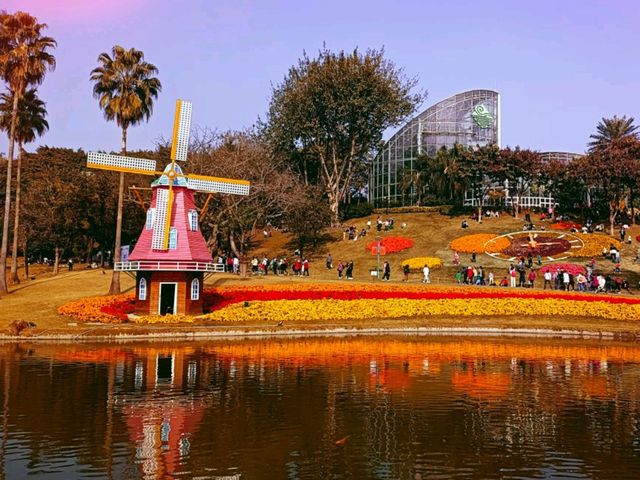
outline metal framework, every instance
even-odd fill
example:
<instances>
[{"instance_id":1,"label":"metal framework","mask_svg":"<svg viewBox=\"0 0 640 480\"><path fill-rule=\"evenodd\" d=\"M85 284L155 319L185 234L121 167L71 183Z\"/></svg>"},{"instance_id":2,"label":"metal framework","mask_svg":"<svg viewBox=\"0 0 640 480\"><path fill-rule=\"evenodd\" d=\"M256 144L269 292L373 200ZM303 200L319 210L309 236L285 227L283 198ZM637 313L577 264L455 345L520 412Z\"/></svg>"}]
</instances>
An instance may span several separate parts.
<instances>
[{"instance_id":1,"label":"metal framework","mask_svg":"<svg viewBox=\"0 0 640 480\"><path fill-rule=\"evenodd\" d=\"M418 156L422 154L433 155L443 146L450 148L456 143L465 146L496 144L500 147L500 97L498 92L491 90L472 90L454 95L432 106L406 124L388 141L383 149L373 161L370 178L369 193L370 200L377 208L389 205L412 205L415 200L415 192L403 192L400 185L404 174L413 170Z\"/></svg>"},{"instance_id":2,"label":"metal framework","mask_svg":"<svg viewBox=\"0 0 640 480\"><path fill-rule=\"evenodd\" d=\"M131 261L127 262L116 262L113 270L126 272L143 271L184 271L207 272L224 272L225 268L224 264L208 262L168 261Z\"/></svg>"}]
</instances>

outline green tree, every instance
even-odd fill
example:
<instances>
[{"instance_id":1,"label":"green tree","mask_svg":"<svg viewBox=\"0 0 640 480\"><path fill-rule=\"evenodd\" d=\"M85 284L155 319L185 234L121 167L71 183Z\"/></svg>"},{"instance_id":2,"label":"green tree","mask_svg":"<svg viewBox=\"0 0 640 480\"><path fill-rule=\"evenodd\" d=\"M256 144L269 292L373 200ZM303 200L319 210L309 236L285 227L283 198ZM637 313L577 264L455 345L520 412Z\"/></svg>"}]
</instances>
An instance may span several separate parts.
<instances>
[{"instance_id":1,"label":"green tree","mask_svg":"<svg viewBox=\"0 0 640 480\"><path fill-rule=\"evenodd\" d=\"M579 174L587 188L594 189L597 195L603 199L608 205L610 229L610 234L614 236L614 228L617 215L623 208L624 202L631 189L635 187L640 179L640 140L633 135L627 135L610 141L606 146L598 147L586 156L579 159L576 164Z\"/></svg>"},{"instance_id":2,"label":"green tree","mask_svg":"<svg viewBox=\"0 0 640 480\"><path fill-rule=\"evenodd\" d=\"M116 44L112 49L111 55L103 52L98 57L99 66L92 70L90 78L93 83L93 96L98 99L99 105L108 121L115 121L122 131L121 153L126 155L127 129L149 119L153 110L153 103L161 89L161 82L156 76L159 70L152 64L145 61L143 52L132 48L128 50ZM118 201L114 253L114 261L120 261L122 218L125 178L122 171L119 178ZM120 273L114 269L109 294L120 293Z\"/></svg>"},{"instance_id":3,"label":"green tree","mask_svg":"<svg viewBox=\"0 0 640 480\"><path fill-rule=\"evenodd\" d=\"M605 148L614 141L630 136L637 138L637 132L638 126L634 125L634 118L625 116L619 117L615 116L612 118L603 118L597 125L595 134L590 135L591 140L588 144L588 150L591 153L599 149Z\"/></svg>"},{"instance_id":4,"label":"green tree","mask_svg":"<svg viewBox=\"0 0 640 480\"><path fill-rule=\"evenodd\" d=\"M472 194L478 210L478 221L482 224L482 206L490 191L497 182L502 182L505 178L505 171L503 163L500 160L500 149L494 144L483 146L479 146L473 150L472 148L462 150L458 148L459 156L453 168L456 177Z\"/></svg>"},{"instance_id":5,"label":"green tree","mask_svg":"<svg viewBox=\"0 0 640 480\"><path fill-rule=\"evenodd\" d=\"M8 156L2 238L0 249L0 293L7 293L6 268L10 217L12 168L17 125L19 101L29 85L41 84L47 71L55 69L55 58L50 52L56 45L55 39L41 35L48 25L39 23L35 17L23 12L17 12L12 15L5 12L0 12L0 75L6 82L14 94L9 133L9 149Z\"/></svg>"},{"instance_id":6,"label":"green tree","mask_svg":"<svg viewBox=\"0 0 640 480\"><path fill-rule=\"evenodd\" d=\"M339 205L351 188L354 174L379 143L385 129L399 124L415 111L424 96L410 93L416 83L416 79L409 79L389 61L384 58L383 51L368 50L363 54L358 51L334 53L325 48L319 52L318 58L312 59L305 54L296 66L291 67L282 84L274 88L268 114L267 131L276 152L282 154L294 164L306 182L320 185L329 202L333 224L339 223Z\"/></svg>"},{"instance_id":7,"label":"green tree","mask_svg":"<svg viewBox=\"0 0 640 480\"><path fill-rule=\"evenodd\" d=\"M508 147L500 151L499 157L503 167L503 176L508 182L509 194L514 199L513 208L515 218L518 218L522 196L539 183L542 172L542 160L538 152L533 151L516 146L514 149Z\"/></svg>"},{"instance_id":8,"label":"green tree","mask_svg":"<svg viewBox=\"0 0 640 480\"><path fill-rule=\"evenodd\" d=\"M18 143L18 158L16 172L16 186L14 214L14 225L12 249L11 278L14 283L19 283L19 279L17 266L18 246L20 226L21 175L22 171L23 145L34 141L37 136L41 136L49 127L48 123L45 118L47 113L44 102L38 98L36 89L28 89L18 102L18 113L15 130L15 139ZM0 130L9 131L11 127L12 114L15 94L12 92L0 94Z\"/></svg>"}]
</instances>

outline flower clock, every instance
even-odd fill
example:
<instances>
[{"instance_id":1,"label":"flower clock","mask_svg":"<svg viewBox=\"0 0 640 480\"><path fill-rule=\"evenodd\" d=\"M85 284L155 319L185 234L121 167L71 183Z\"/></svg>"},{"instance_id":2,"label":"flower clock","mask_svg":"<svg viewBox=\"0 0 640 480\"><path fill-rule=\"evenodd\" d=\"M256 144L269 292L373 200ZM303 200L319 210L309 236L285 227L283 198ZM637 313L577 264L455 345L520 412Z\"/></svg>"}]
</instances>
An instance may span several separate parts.
<instances>
[{"instance_id":1,"label":"flower clock","mask_svg":"<svg viewBox=\"0 0 640 480\"><path fill-rule=\"evenodd\" d=\"M577 236L566 232L542 231L531 231L527 232L514 232L499 236L486 242L484 252L495 258L508 261L514 261L522 257L527 257L530 255L535 258L539 256L545 261L555 261L565 259L573 255L584 246L584 242ZM510 242L506 248L498 249L493 245L504 240L501 239L506 239Z\"/></svg>"}]
</instances>

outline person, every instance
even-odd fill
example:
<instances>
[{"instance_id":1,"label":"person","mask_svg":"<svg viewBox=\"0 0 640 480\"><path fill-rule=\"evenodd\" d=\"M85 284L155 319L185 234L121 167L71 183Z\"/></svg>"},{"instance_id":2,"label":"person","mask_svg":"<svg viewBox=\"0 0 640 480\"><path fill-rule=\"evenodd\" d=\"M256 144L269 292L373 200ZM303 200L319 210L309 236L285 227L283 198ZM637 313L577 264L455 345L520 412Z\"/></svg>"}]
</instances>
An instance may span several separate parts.
<instances>
[{"instance_id":1,"label":"person","mask_svg":"<svg viewBox=\"0 0 640 480\"><path fill-rule=\"evenodd\" d=\"M465 220L463 220L461 224L461 228L464 229L468 228L468 226L469 226L467 221Z\"/></svg>"},{"instance_id":2,"label":"person","mask_svg":"<svg viewBox=\"0 0 640 480\"><path fill-rule=\"evenodd\" d=\"M347 264L346 269L346 276L347 280L352 280L353 278L353 273L354 263L351 259Z\"/></svg>"},{"instance_id":3,"label":"person","mask_svg":"<svg viewBox=\"0 0 640 480\"><path fill-rule=\"evenodd\" d=\"M391 269L390 265L388 261L385 261L383 265L383 275L382 279L388 281L390 281L390 277Z\"/></svg>"},{"instance_id":4,"label":"person","mask_svg":"<svg viewBox=\"0 0 640 480\"><path fill-rule=\"evenodd\" d=\"M430 283L430 269L428 265L426 263L423 268L423 281L421 282L428 284Z\"/></svg>"},{"instance_id":5,"label":"person","mask_svg":"<svg viewBox=\"0 0 640 480\"><path fill-rule=\"evenodd\" d=\"M509 269L510 283L510 287L515 289L517 280L516 281L517 273L517 272L514 266L512 264Z\"/></svg>"},{"instance_id":6,"label":"person","mask_svg":"<svg viewBox=\"0 0 640 480\"><path fill-rule=\"evenodd\" d=\"M457 271L456 276L456 280L458 285L461 285L463 280L463 274L462 269L461 269Z\"/></svg>"},{"instance_id":7,"label":"person","mask_svg":"<svg viewBox=\"0 0 640 480\"><path fill-rule=\"evenodd\" d=\"M233 269L233 273L235 274L239 274L239 268L240 264L239 259L237 256L234 256L232 261Z\"/></svg>"},{"instance_id":8,"label":"person","mask_svg":"<svg viewBox=\"0 0 640 480\"><path fill-rule=\"evenodd\" d=\"M73 260L71 257L68 261L68 271L72 271L73 269Z\"/></svg>"},{"instance_id":9,"label":"person","mask_svg":"<svg viewBox=\"0 0 640 480\"><path fill-rule=\"evenodd\" d=\"M308 259L304 258L302 264L302 275L305 276L309 276L309 263Z\"/></svg>"},{"instance_id":10,"label":"person","mask_svg":"<svg viewBox=\"0 0 640 480\"><path fill-rule=\"evenodd\" d=\"M528 275L528 287L530 288L534 288L535 285L536 273L534 269L531 269Z\"/></svg>"},{"instance_id":11,"label":"person","mask_svg":"<svg viewBox=\"0 0 640 480\"><path fill-rule=\"evenodd\" d=\"M476 252L472 252L471 255L471 262L474 263L476 262Z\"/></svg>"},{"instance_id":12,"label":"person","mask_svg":"<svg viewBox=\"0 0 640 480\"><path fill-rule=\"evenodd\" d=\"M333 269L332 268L332 257L330 253L327 255L326 262L326 266L327 270Z\"/></svg>"},{"instance_id":13,"label":"person","mask_svg":"<svg viewBox=\"0 0 640 480\"><path fill-rule=\"evenodd\" d=\"M338 279L342 279L343 278L343 274L344 266L341 260L339 262L337 267Z\"/></svg>"},{"instance_id":14,"label":"person","mask_svg":"<svg viewBox=\"0 0 640 480\"><path fill-rule=\"evenodd\" d=\"M497 285L495 283L494 273L493 272L489 272L488 277L488 284L489 286L493 286Z\"/></svg>"},{"instance_id":15,"label":"person","mask_svg":"<svg viewBox=\"0 0 640 480\"><path fill-rule=\"evenodd\" d=\"M544 284L543 289L546 290L547 286L548 285L550 289L553 289L551 283L552 275L550 270L548 270L544 272Z\"/></svg>"},{"instance_id":16,"label":"person","mask_svg":"<svg viewBox=\"0 0 640 480\"><path fill-rule=\"evenodd\" d=\"M407 262L403 266L403 273L404 275L403 282L407 282L409 279L410 268Z\"/></svg>"},{"instance_id":17,"label":"person","mask_svg":"<svg viewBox=\"0 0 640 480\"><path fill-rule=\"evenodd\" d=\"M509 285L509 283L506 276L503 278L500 283L500 287L508 287Z\"/></svg>"}]
</instances>

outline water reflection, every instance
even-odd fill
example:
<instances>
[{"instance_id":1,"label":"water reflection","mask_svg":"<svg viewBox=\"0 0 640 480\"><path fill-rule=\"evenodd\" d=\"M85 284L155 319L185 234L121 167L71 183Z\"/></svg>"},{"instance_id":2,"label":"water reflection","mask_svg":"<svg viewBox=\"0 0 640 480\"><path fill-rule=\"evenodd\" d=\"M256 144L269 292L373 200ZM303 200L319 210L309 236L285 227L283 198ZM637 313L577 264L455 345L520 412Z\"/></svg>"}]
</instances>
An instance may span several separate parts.
<instances>
[{"instance_id":1,"label":"water reflection","mask_svg":"<svg viewBox=\"0 0 640 480\"><path fill-rule=\"evenodd\" d=\"M633 344L536 340L494 340L433 337L362 337L320 339L254 340L177 344L70 345L0 344L1 417L0 470L4 478L220 478L402 478L639 478L640 464L640 346Z\"/></svg>"}]
</instances>

